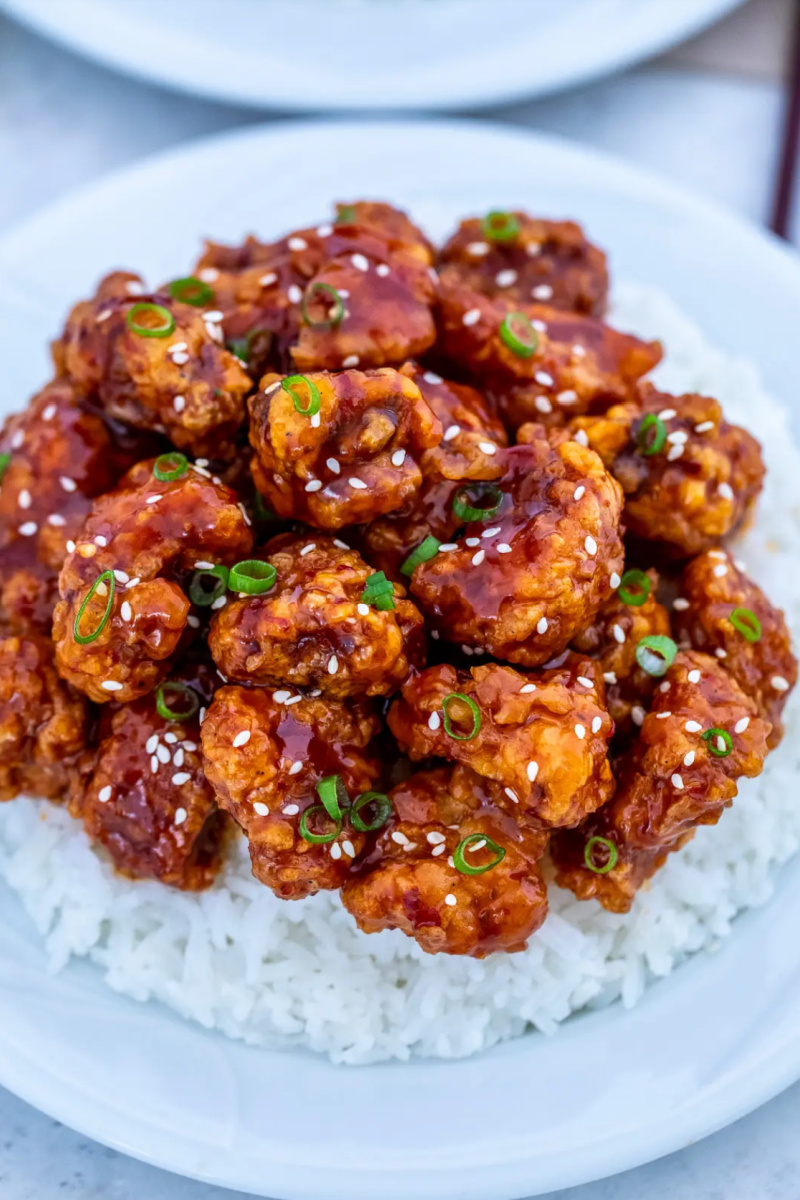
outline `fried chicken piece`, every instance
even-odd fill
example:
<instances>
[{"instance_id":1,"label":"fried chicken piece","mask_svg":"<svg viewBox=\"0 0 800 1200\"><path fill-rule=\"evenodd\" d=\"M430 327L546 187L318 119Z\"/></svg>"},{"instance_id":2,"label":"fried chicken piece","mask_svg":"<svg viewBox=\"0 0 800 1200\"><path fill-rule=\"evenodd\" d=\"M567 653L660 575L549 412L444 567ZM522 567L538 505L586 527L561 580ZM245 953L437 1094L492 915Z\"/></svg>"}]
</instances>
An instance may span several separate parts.
<instances>
[{"instance_id":1,"label":"fried chicken piece","mask_svg":"<svg viewBox=\"0 0 800 1200\"><path fill-rule=\"evenodd\" d=\"M482 485L499 477L503 469L496 459L497 448L508 445L505 430L481 394L469 386L444 380L437 374L409 362L400 371L412 379L444 430L442 442L423 453L420 463L423 479L419 492L401 509L377 518L354 535L369 561L393 579L402 581L401 567L412 551L429 535L446 542L464 523L453 510L453 497L467 484L477 484L467 490L474 498L487 490Z\"/></svg>"},{"instance_id":2,"label":"fried chicken piece","mask_svg":"<svg viewBox=\"0 0 800 1200\"><path fill-rule=\"evenodd\" d=\"M244 398L253 385L239 361L223 346L219 314L176 301L166 291L144 294L139 277L117 272L103 280L94 299L78 303L71 312L60 340L53 346L57 369L69 377L79 394L97 397L107 413L136 427L166 433L175 446L188 452L226 457L245 416Z\"/></svg>"},{"instance_id":3,"label":"fried chicken piece","mask_svg":"<svg viewBox=\"0 0 800 1200\"><path fill-rule=\"evenodd\" d=\"M762 771L770 725L757 716L756 707L716 659L691 651L679 653L665 676L666 690L657 690L636 742L618 762L618 788L613 800L574 831L559 831L550 842L559 884L572 890L579 899L595 898L610 911L627 913L639 888L665 863L668 854L684 846L699 825L715 824L736 795L738 778L756 776Z\"/></svg>"},{"instance_id":4,"label":"fried chicken piece","mask_svg":"<svg viewBox=\"0 0 800 1200\"><path fill-rule=\"evenodd\" d=\"M611 592L611 577L623 569L623 549L620 534L621 491L593 452L567 438L554 446L543 439L496 453L503 470L494 492L480 503L495 502L482 520L467 521L463 534L413 570L410 589L443 637L525 666L538 666L562 650L592 619Z\"/></svg>"},{"instance_id":5,"label":"fried chicken piece","mask_svg":"<svg viewBox=\"0 0 800 1200\"><path fill-rule=\"evenodd\" d=\"M641 405L628 404L610 409L604 417L575 419L570 428L588 441L621 485L625 494L624 519L627 531L636 538L657 542L671 556L686 557L712 547L741 524L762 488L765 471L759 444L746 430L725 421L719 403L712 398L694 394L675 396L665 394L648 385L640 388Z\"/></svg>"},{"instance_id":6,"label":"fried chicken piece","mask_svg":"<svg viewBox=\"0 0 800 1200\"><path fill-rule=\"evenodd\" d=\"M672 635L669 614L656 597L659 578L655 570L651 569L644 573L637 572L638 583L629 575L623 576L623 583L601 607L591 624L573 639L573 648L580 653L590 656L596 661L605 681L607 706L615 725L615 737L625 739L642 721L659 680L639 666L635 650L644 637Z\"/></svg>"},{"instance_id":7,"label":"fried chicken piece","mask_svg":"<svg viewBox=\"0 0 800 1200\"><path fill-rule=\"evenodd\" d=\"M598 316L605 312L609 282L605 254L586 239L581 226L571 221L553 221L532 217L521 211L510 213L491 213L483 219L473 218L464 220L442 249L440 257L441 276L448 282L458 282L488 297L499 296L515 305L535 301L548 303L553 308Z\"/></svg>"},{"instance_id":8,"label":"fried chicken piece","mask_svg":"<svg viewBox=\"0 0 800 1200\"><path fill-rule=\"evenodd\" d=\"M250 439L254 449L253 474L260 492L279 517L299 519L324 530L337 530L348 524L357 524L402 506L420 487L422 476L419 463L423 452L441 441L442 428L411 379L389 367L370 372L351 371L282 378L267 374L250 403Z\"/></svg>"},{"instance_id":9,"label":"fried chicken piece","mask_svg":"<svg viewBox=\"0 0 800 1200\"><path fill-rule=\"evenodd\" d=\"M445 664L412 674L388 713L388 723L399 744L414 762L435 756L458 762L500 785L495 801L519 820L552 827L575 825L611 797L614 784L606 753L614 725L605 707L602 676L593 660L570 654L560 666L524 674L511 668L494 664L476 667L464 672Z\"/></svg>"},{"instance_id":10,"label":"fried chicken piece","mask_svg":"<svg viewBox=\"0 0 800 1200\"><path fill-rule=\"evenodd\" d=\"M230 564L247 557L252 547L252 534L233 492L194 466L187 466L182 475L170 481L160 481L153 475L154 461L145 461L132 468L115 490L97 499L82 528L74 550L66 558L59 579L60 599L55 609L53 631L58 669L62 676L94 700L128 702L151 690L168 674L171 657L199 622L191 613L185 576L200 564ZM87 638L99 628L98 636L84 644L75 637ZM105 572L114 577L99 580Z\"/></svg>"},{"instance_id":11,"label":"fried chicken piece","mask_svg":"<svg viewBox=\"0 0 800 1200\"><path fill-rule=\"evenodd\" d=\"M221 844L226 820L217 808L213 790L205 778L200 745L199 709L214 695L214 673L209 667L179 670L155 692L103 714L100 742L79 776L74 773L69 806L72 816L82 820L88 836L106 849L118 873L136 879L154 879L182 890L197 891L210 887L221 865ZM175 713L174 720L162 713Z\"/></svg>"},{"instance_id":12,"label":"fried chicken piece","mask_svg":"<svg viewBox=\"0 0 800 1200\"><path fill-rule=\"evenodd\" d=\"M68 381L56 378L34 397L25 411L6 418L0 438L0 550L0 620L9 631L50 633L56 599L58 573L65 557L69 540L74 538L91 506L92 498L110 489L131 465L150 452L152 438L116 430L100 413L80 402Z\"/></svg>"},{"instance_id":13,"label":"fried chicken piece","mask_svg":"<svg viewBox=\"0 0 800 1200\"><path fill-rule=\"evenodd\" d=\"M759 587L748 577L744 568L721 549L715 549L693 558L684 569L680 584L680 597L674 601L674 618L678 638L696 650L715 655L749 698L754 701L759 712L772 726L768 744L772 750L783 737L782 710L797 680L798 666L783 612L772 604Z\"/></svg>"},{"instance_id":14,"label":"fried chicken piece","mask_svg":"<svg viewBox=\"0 0 800 1200\"><path fill-rule=\"evenodd\" d=\"M284 899L296 899L341 886L365 845L365 835L352 827L346 813L339 831L320 803L317 786L326 777L338 775L351 800L372 787L379 774L379 763L370 751L370 744L381 724L364 700L336 702L327 698L305 698L286 689L274 691L232 686L218 690L201 728L206 774L214 789L219 805L235 819L248 837L254 876ZM304 837L301 827L304 818L313 837L331 837L329 841L311 842Z\"/></svg>"},{"instance_id":15,"label":"fried chicken piece","mask_svg":"<svg viewBox=\"0 0 800 1200\"><path fill-rule=\"evenodd\" d=\"M87 707L84 698L58 677L53 662L53 646L48 638L31 634L26 636L12 636L0 641L0 802L12 799L20 792L49 799L60 799L68 786L69 772L86 744Z\"/></svg>"},{"instance_id":16,"label":"fried chicken piece","mask_svg":"<svg viewBox=\"0 0 800 1200\"><path fill-rule=\"evenodd\" d=\"M538 865L549 839L545 832L522 828L492 800L497 787L465 767L460 765L419 772L390 791L393 813L356 875L345 883L341 899L364 933L400 928L428 953L456 954L482 958L497 951L520 951L547 915L547 891ZM468 866L470 874L459 870L452 857L460 845L459 860ZM503 859L492 866L501 851Z\"/></svg>"},{"instance_id":17,"label":"fried chicken piece","mask_svg":"<svg viewBox=\"0 0 800 1200\"><path fill-rule=\"evenodd\" d=\"M257 556L277 570L277 580L269 591L232 600L212 620L208 647L225 678L245 683L317 688L334 700L357 695L387 695L401 684L412 665L422 665L425 649L424 622L415 605L405 597L405 590L397 585L390 610L382 610L363 597L368 579L375 574L355 550L344 549L328 537L282 534L271 540Z\"/></svg>"},{"instance_id":18,"label":"fried chicken piece","mask_svg":"<svg viewBox=\"0 0 800 1200\"><path fill-rule=\"evenodd\" d=\"M512 432L529 420L559 427L576 414L605 412L609 407L632 399L637 381L659 362L663 352L658 342L647 342L616 330L592 317L560 311L547 305L527 303L516 306L502 295L487 297L444 275L439 288L439 325L442 351L486 387L506 427Z\"/></svg>"}]
</instances>

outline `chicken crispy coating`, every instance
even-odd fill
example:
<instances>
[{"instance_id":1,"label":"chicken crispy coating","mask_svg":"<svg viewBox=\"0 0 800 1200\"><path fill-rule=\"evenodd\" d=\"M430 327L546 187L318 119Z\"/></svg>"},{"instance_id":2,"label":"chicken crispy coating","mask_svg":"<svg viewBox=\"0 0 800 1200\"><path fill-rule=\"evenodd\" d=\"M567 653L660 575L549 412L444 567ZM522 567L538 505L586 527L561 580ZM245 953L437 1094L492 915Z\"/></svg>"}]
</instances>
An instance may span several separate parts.
<instances>
[{"instance_id":1,"label":"chicken crispy coating","mask_svg":"<svg viewBox=\"0 0 800 1200\"><path fill-rule=\"evenodd\" d=\"M611 578L623 569L623 549L620 534L621 490L594 453L568 438L554 446L543 439L497 452L497 460L504 470L493 491L474 502L482 506L493 503L482 520L467 520L462 536L439 547L439 553L414 568L410 591L443 637L526 666L538 666L563 649L591 620L612 589Z\"/></svg>"},{"instance_id":2,"label":"chicken crispy coating","mask_svg":"<svg viewBox=\"0 0 800 1200\"><path fill-rule=\"evenodd\" d=\"M107 413L136 427L165 433L178 449L225 458L245 417L244 397L253 385L239 361L223 345L219 314L173 300L168 291L144 294L139 277L117 272L103 280L94 299L78 303L71 312L60 340L53 346L57 369L69 377L79 394L97 397Z\"/></svg>"},{"instance_id":3,"label":"chicken crispy coating","mask_svg":"<svg viewBox=\"0 0 800 1200\"><path fill-rule=\"evenodd\" d=\"M510 213L492 213L482 219L470 218L463 221L440 252L441 276L447 282L459 282L488 297L500 296L516 305L535 301L547 303L554 308L598 316L605 312L609 282L605 254L587 240L580 225L570 221L554 221L531 217L522 211Z\"/></svg>"},{"instance_id":4,"label":"chicken crispy coating","mask_svg":"<svg viewBox=\"0 0 800 1200\"><path fill-rule=\"evenodd\" d=\"M669 612L657 601L658 573L652 569L647 572L629 572L624 575L622 584L601 607L591 624L573 639L573 649L595 659L606 683L606 699L608 710L615 723L615 737L624 739L642 723L658 680L641 667L636 656L636 650L643 637L671 636Z\"/></svg>"},{"instance_id":5,"label":"chicken crispy coating","mask_svg":"<svg viewBox=\"0 0 800 1200\"><path fill-rule=\"evenodd\" d=\"M596 898L609 911L628 912L638 889L664 864L668 854L684 846L699 825L715 824L736 795L738 778L756 776L762 771L770 725L757 715L756 707L716 659L691 651L678 654L663 681L670 686L655 693L652 708L644 720L638 739L618 762L618 789L612 801L575 830L558 832L550 842L559 884L572 890L581 899Z\"/></svg>"},{"instance_id":6,"label":"chicken crispy coating","mask_svg":"<svg viewBox=\"0 0 800 1200\"><path fill-rule=\"evenodd\" d=\"M357 539L370 562L394 580L403 580L400 568L414 548L429 535L446 542L464 524L453 508L453 498L464 484L498 480L503 470L496 457L497 447L506 447L507 438L504 428L479 392L468 386L444 380L437 374L413 364L406 364L401 371L412 379L444 430L441 442L423 453L420 464L423 479L419 492L401 509L377 518L358 533Z\"/></svg>"},{"instance_id":7,"label":"chicken crispy coating","mask_svg":"<svg viewBox=\"0 0 800 1200\"><path fill-rule=\"evenodd\" d=\"M84 698L58 677L53 662L53 646L48 638L31 634L26 636L12 636L0 641L0 801L10 800L20 792L50 799L60 799L67 789L70 771L86 744L87 707Z\"/></svg>"},{"instance_id":8,"label":"chicken crispy coating","mask_svg":"<svg viewBox=\"0 0 800 1200\"><path fill-rule=\"evenodd\" d=\"M219 870L225 818L219 813L212 789L204 776L198 715L201 705L208 702L214 690L213 671L197 667L179 671L155 692L103 714L100 742L79 776L74 772L69 805L71 814L82 821L89 837L104 847L118 872L134 879L156 879L181 890L198 891L210 886Z\"/></svg>"},{"instance_id":9,"label":"chicken crispy coating","mask_svg":"<svg viewBox=\"0 0 800 1200\"><path fill-rule=\"evenodd\" d=\"M543 304L526 303L516 306L502 295L489 297L444 277L439 288L439 318L441 350L487 388L507 429L515 430L528 420L557 426L580 413L600 412L633 398L636 383L661 360L661 346L615 330L596 319L576 313L567 313Z\"/></svg>"},{"instance_id":10,"label":"chicken crispy coating","mask_svg":"<svg viewBox=\"0 0 800 1200\"><path fill-rule=\"evenodd\" d=\"M400 507L418 492L422 479L419 462L424 451L440 442L443 430L412 379L388 367L370 372L350 370L335 374L314 374L283 379L268 374L250 401L250 439L256 453L252 470L260 492L279 517L296 518L325 530L337 530L346 525L360 523Z\"/></svg>"},{"instance_id":11,"label":"chicken crispy coating","mask_svg":"<svg viewBox=\"0 0 800 1200\"><path fill-rule=\"evenodd\" d=\"M296 899L341 886L365 844L365 834L353 828L346 815L339 828L322 806L316 789L322 780L337 774L351 799L371 788L377 778L380 764L370 753L370 743L381 725L365 701L334 701L324 697L306 698L285 688L275 691L232 686L219 689L202 725L202 739L206 773L220 806L236 820L248 838L254 875L283 899Z\"/></svg>"},{"instance_id":12,"label":"chicken crispy coating","mask_svg":"<svg viewBox=\"0 0 800 1200\"><path fill-rule=\"evenodd\" d=\"M412 674L388 715L388 723L400 746L415 762L433 756L459 762L500 786L495 801L520 820L551 827L573 826L609 799L614 786L606 752L614 726L605 706L602 676L593 660L570 654L560 666L526 674L495 663L461 671L445 664Z\"/></svg>"},{"instance_id":13,"label":"chicken crispy coating","mask_svg":"<svg viewBox=\"0 0 800 1200\"><path fill-rule=\"evenodd\" d=\"M56 599L58 573L65 557L69 540L75 537L91 507L92 498L110 489L132 464L150 452L152 439L116 428L99 413L79 401L67 380L55 379L32 399L26 411L8 417L0 434L0 620L10 631L49 633Z\"/></svg>"},{"instance_id":14,"label":"chicken crispy coating","mask_svg":"<svg viewBox=\"0 0 800 1200\"><path fill-rule=\"evenodd\" d=\"M373 571L356 552L326 537L283 534L271 540L257 556L275 569L278 578L270 591L233 600L213 618L208 642L216 664L227 679L248 683L317 688L335 700L356 695L385 695L397 689L412 665L422 665L425 648L423 618L400 586L396 586L391 609L378 608L365 590Z\"/></svg>"},{"instance_id":15,"label":"chicken crispy coating","mask_svg":"<svg viewBox=\"0 0 800 1200\"><path fill-rule=\"evenodd\" d=\"M640 389L641 403L615 406L605 416L577 418L570 427L600 455L625 492L625 524L628 532L637 538L658 542L666 553L682 558L712 547L739 525L753 505L762 487L765 470L758 442L746 430L726 422L716 399L694 394L675 397L645 385Z\"/></svg>"},{"instance_id":16,"label":"chicken crispy coating","mask_svg":"<svg viewBox=\"0 0 800 1200\"><path fill-rule=\"evenodd\" d=\"M748 576L745 569L720 548L693 558L684 569L680 584L680 596L674 601L674 616L678 637L694 649L716 656L749 698L755 702L760 715L771 723L770 750L779 743L783 735L782 710L797 680L798 666L783 612L772 604L762 591Z\"/></svg>"},{"instance_id":17,"label":"chicken crispy coating","mask_svg":"<svg viewBox=\"0 0 800 1200\"><path fill-rule=\"evenodd\" d=\"M199 622L190 612L186 575L200 565L230 564L247 557L253 542L247 520L230 489L208 478L208 472L190 465L176 478L166 481L155 478L153 460L135 466L114 490L97 499L61 571L53 631L59 673L95 701L131 701L155 687L169 672L170 658Z\"/></svg>"},{"instance_id":18,"label":"chicken crispy coating","mask_svg":"<svg viewBox=\"0 0 800 1200\"><path fill-rule=\"evenodd\" d=\"M365 933L400 928L427 952L465 955L480 958L497 951L524 950L528 938L543 922L547 913L547 892L539 867L549 836L540 830L520 829L516 821L492 801L497 787L464 766L458 766L419 772L390 791L393 812L356 876L344 883L342 902Z\"/></svg>"}]
</instances>

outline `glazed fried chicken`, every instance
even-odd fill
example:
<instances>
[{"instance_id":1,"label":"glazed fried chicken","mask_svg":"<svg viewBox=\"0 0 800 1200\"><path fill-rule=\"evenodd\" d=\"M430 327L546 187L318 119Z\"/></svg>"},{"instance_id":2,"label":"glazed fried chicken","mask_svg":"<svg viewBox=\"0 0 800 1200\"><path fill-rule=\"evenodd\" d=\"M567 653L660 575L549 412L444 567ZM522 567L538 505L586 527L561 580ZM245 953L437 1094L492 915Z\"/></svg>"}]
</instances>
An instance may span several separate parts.
<instances>
[{"instance_id":1,"label":"glazed fried chicken","mask_svg":"<svg viewBox=\"0 0 800 1200\"><path fill-rule=\"evenodd\" d=\"M524 830L493 799L498 788L463 765L419 772L390 791L391 818L381 829L357 873L344 884L342 902L365 933L397 928L415 939L426 952L466 955L480 958L497 951L523 950L530 935L543 923L547 912L547 891L538 865L548 842L548 834L528 828Z\"/></svg>"},{"instance_id":2,"label":"glazed fried chicken","mask_svg":"<svg viewBox=\"0 0 800 1200\"><path fill-rule=\"evenodd\" d=\"M559 884L572 890L581 899L595 898L610 911L628 912L638 889L662 866L668 854L684 846L699 825L715 824L736 795L738 778L757 776L762 770L771 725L758 716L756 707L718 660L693 651L679 653L664 677L665 690L658 689L636 742L617 763L618 786L614 799L577 829L557 833L550 843Z\"/></svg>"},{"instance_id":3,"label":"glazed fried chicken","mask_svg":"<svg viewBox=\"0 0 800 1200\"><path fill-rule=\"evenodd\" d=\"M215 792L218 804L236 820L248 838L254 875L283 899L299 899L319 891L340 888L363 849L366 835L353 826L347 815L347 802L372 788L380 768L369 747L381 724L365 701L336 701L323 697L307 698L289 689L268 690L232 686L219 689L202 725L202 740L206 774ZM322 804L318 786L334 775L342 782L332 790L343 817L337 821Z\"/></svg>"}]
</instances>

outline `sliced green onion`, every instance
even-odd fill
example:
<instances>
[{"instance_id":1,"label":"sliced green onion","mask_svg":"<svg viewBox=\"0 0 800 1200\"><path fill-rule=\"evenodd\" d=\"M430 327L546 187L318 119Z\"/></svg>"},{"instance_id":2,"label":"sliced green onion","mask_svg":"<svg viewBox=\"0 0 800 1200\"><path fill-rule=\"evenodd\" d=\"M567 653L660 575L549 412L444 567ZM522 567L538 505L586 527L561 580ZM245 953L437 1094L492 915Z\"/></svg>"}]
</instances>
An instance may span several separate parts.
<instances>
[{"instance_id":1,"label":"sliced green onion","mask_svg":"<svg viewBox=\"0 0 800 1200\"><path fill-rule=\"evenodd\" d=\"M626 605L637 607L642 606L649 597L651 589L651 581L645 572L637 569L630 569L623 574L618 590L619 599Z\"/></svg>"},{"instance_id":2,"label":"sliced green onion","mask_svg":"<svg viewBox=\"0 0 800 1200\"><path fill-rule=\"evenodd\" d=\"M259 492L255 492L253 500L253 513L258 521L268 521L275 520L275 513L265 504L264 499Z\"/></svg>"},{"instance_id":3,"label":"sliced green onion","mask_svg":"<svg viewBox=\"0 0 800 1200\"><path fill-rule=\"evenodd\" d=\"M750 609L738 607L731 612L729 619L736 630L749 642L754 643L760 640L762 633L762 626L760 621Z\"/></svg>"},{"instance_id":4,"label":"sliced green onion","mask_svg":"<svg viewBox=\"0 0 800 1200\"><path fill-rule=\"evenodd\" d=\"M459 520L467 522L484 521L493 518L499 510L502 502L504 493L496 484L489 482L476 481L462 485L455 493L452 500L452 509L454 514ZM492 502L487 505L471 505L468 500L477 492L477 498L488 497Z\"/></svg>"},{"instance_id":5,"label":"sliced green onion","mask_svg":"<svg viewBox=\"0 0 800 1200\"><path fill-rule=\"evenodd\" d=\"M528 359L536 353L539 343L539 335L527 315L521 312L514 312L506 315L500 325L499 330L501 339L508 348L516 355L524 359Z\"/></svg>"},{"instance_id":6,"label":"sliced green onion","mask_svg":"<svg viewBox=\"0 0 800 1200\"><path fill-rule=\"evenodd\" d=\"M636 647L635 656L640 667L648 674L654 677L660 677L664 675L672 664L677 654L677 645L672 639L664 635L652 635L641 639Z\"/></svg>"},{"instance_id":7,"label":"sliced green onion","mask_svg":"<svg viewBox=\"0 0 800 1200\"><path fill-rule=\"evenodd\" d=\"M80 606L73 625L73 634L75 642L80 645L85 645L93 642L97 639L109 620L113 604L115 589L115 579L113 570L106 570L97 577ZM104 612L99 623L89 635L80 635L79 628L84 612L101 584L108 584L108 596Z\"/></svg>"},{"instance_id":8,"label":"sliced green onion","mask_svg":"<svg viewBox=\"0 0 800 1200\"><path fill-rule=\"evenodd\" d=\"M432 535L428 535L404 562L400 569L404 575L411 576L416 568L422 563L434 558L437 553L441 543Z\"/></svg>"},{"instance_id":9,"label":"sliced green onion","mask_svg":"<svg viewBox=\"0 0 800 1200\"><path fill-rule=\"evenodd\" d=\"M387 794L371 791L360 794L353 803L349 813L349 820L354 829L360 832L371 832L381 828L388 822L393 810L392 802ZM367 822L359 815L360 811L371 805L375 805L375 814L371 822Z\"/></svg>"},{"instance_id":10,"label":"sliced green onion","mask_svg":"<svg viewBox=\"0 0 800 1200\"><path fill-rule=\"evenodd\" d=\"M235 338L226 342L226 348L247 365L253 352L254 345L256 345L256 351L259 357L267 355L270 349L273 335L269 329L256 328L242 338ZM264 343L260 350L256 343L260 340Z\"/></svg>"},{"instance_id":11,"label":"sliced green onion","mask_svg":"<svg viewBox=\"0 0 800 1200\"><path fill-rule=\"evenodd\" d=\"M337 289L326 282L318 281L309 285L303 297L301 308L303 318L306 324L313 329L330 329L337 328L341 323L345 315L345 308L344 301ZM314 299L316 293L328 299L333 303L328 317L318 321L313 320L308 314L308 306Z\"/></svg>"},{"instance_id":12,"label":"sliced green onion","mask_svg":"<svg viewBox=\"0 0 800 1200\"><path fill-rule=\"evenodd\" d=\"M303 811L299 821L299 831L304 840L312 844L326 844L334 841L342 831L343 821L341 817L334 820L334 827L332 831L326 834L314 834L309 827L309 819L315 814L323 813L327 816L330 816L323 804L317 804Z\"/></svg>"},{"instance_id":13,"label":"sliced green onion","mask_svg":"<svg viewBox=\"0 0 800 1200\"><path fill-rule=\"evenodd\" d=\"M167 482L175 480L185 475L188 469L188 461L187 456L175 450L158 457L154 463L153 474L157 480Z\"/></svg>"},{"instance_id":14,"label":"sliced green onion","mask_svg":"<svg viewBox=\"0 0 800 1200\"><path fill-rule=\"evenodd\" d=\"M733 747L733 741L730 734L726 731L717 727L708 730L702 734L702 740L708 742L710 752L717 757L726 757L732 753Z\"/></svg>"},{"instance_id":15,"label":"sliced green onion","mask_svg":"<svg viewBox=\"0 0 800 1200\"><path fill-rule=\"evenodd\" d=\"M350 205L340 205L337 207L336 220L336 224L349 225L356 223L357 216L355 207Z\"/></svg>"},{"instance_id":16,"label":"sliced green onion","mask_svg":"<svg viewBox=\"0 0 800 1200\"><path fill-rule=\"evenodd\" d=\"M479 707L473 699L461 693L449 693L444 698L442 702L443 721L445 731L448 735L456 740L465 741L472 740L478 733L481 727L482 719ZM473 720L472 730L466 734L459 734L453 730L450 714L447 707L455 701L463 703L470 709Z\"/></svg>"},{"instance_id":17,"label":"sliced green onion","mask_svg":"<svg viewBox=\"0 0 800 1200\"><path fill-rule=\"evenodd\" d=\"M140 302L133 305L126 314L126 324L131 331L141 336L146 337L164 338L170 336L175 329L175 321L170 311L164 306L150 302ZM138 322L138 317L158 318L160 323L156 325L145 325Z\"/></svg>"},{"instance_id":18,"label":"sliced green onion","mask_svg":"<svg viewBox=\"0 0 800 1200\"><path fill-rule=\"evenodd\" d=\"M665 423L660 417L653 413L648 413L641 421L636 437L637 448L644 456L652 456L660 452L666 444L667 432ZM650 437L650 430L654 431Z\"/></svg>"},{"instance_id":19,"label":"sliced green onion","mask_svg":"<svg viewBox=\"0 0 800 1200\"><path fill-rule=\"evenodd\" d=\"M584 852L584 862L588 869L598 874L608 874L615 866L619 857L618 849L612 840L595 835L587 841ZM607 852L608 857L605 865L597 865L594 859L594 850L597 845L604 847Z\"/></svg>"},{"instance_id":20,"label":"sliced green onion","mask_svg":"<svg viewBox=\"0 0 800 1200\"><path fill-rule=\"evenodd\" d=\"M168 288L169 295L175 300L196 307L202 307L214 301L214 292L210 286L195 276L190 276L183 278L177 279L169 283Z\"/></svg>"},{"instance_id":21,"label":"sliced green onion","mask_svg":"<svg viewBox=\"0 0 800 1200\"><path fill-rule=\"evenodd\" d=\"M489 837L481 833L473 833L462 839L453 852L453 862L456 869L462 874L471 876L484 874L499 865L506 856L506 850L495 842ZM483 843L493 853L494 857L491 862L478 866L469 864L465 858L465 850L477 843Z\"/></svg>"},{"instance_id":22,"label":"sliced green onion","mask_svg":"<svg viewBox=\"0 0 800 1200\"><path fill-rule=\"evenodd\" d=\"M342 802L347 806L349 802L349 798L344 783L339 775L333 775L323 778L316 787L323 807L330 817L341 822L343 817Z\"/></svg>"},{"instance_id":23,"label":"sliced green onion","mask_svg":"<svg viewBox=\"0 0 800 1200\"><path fill-rule=\"evenodd\" d=\"M254 595L262 594L270 590L275 584L277 577L277 572L273 564L260 560L252 559L242 561L231 567L228 579L228 587L233 591Z\"/></svg>"},{"instance_id":24,"label":"sliced green onion","mask_svg":"<svg viewBox=\"0 0 800 1200\"><path fill-rule=\"evenodd\" d=\"M516 217L510 212L496 210L488 213L482 222L482 231L485 237L491 241L509 241L515 239L519 233L520 226Z\"/></svg>"},{"instance_id":25,"label":"sliced green onion","mask_svg":"<svg viewBox=\"0 0 800 1200\"><path fill-rule=\"evenodd\" d=\"M2 453L0 456L0 482L1 482L11 461L12 456L8 453Z\"/></svg>"},{"instance_id":26,"label":"sliced green onion","mask_svg":"<svg viewBox=\"0 0 800 1200\"><path fill-rule=\"evenodd\" d=\"M226 592L228 585L229 572L227 567L220 565L210 568L202 568L195 571L189 586L189 595L192 602L201 607L209 607ZM206 579L214 581L210 591L203 583Z\"/></svg>"},{"instance_id":27,"label":"sliced green onion","mask_svg":"<svg viewBox=\"0 0 800 1200\"><path fill-rule=\"evenodd\" d=\"M304 375L294 375L284 378L280 386L293 400L295 410L303 416L313 416L320 412L321 398L319 390L314 382ZM302 395L296 390L300 385L305 385L308 390L308 397L307 402L304 406Z\"/></svg>"},{"instance_id":28,"label":"sliced green onion","mask_svg":"<svg viewBox=\"0 0 800 1200\"><path fill-rule=\"evenodd\" d=\"M196 692L188 685L175 681L164 681L157 687L155 694L157 711L163 719L173 721L186 721L190 719L198 712L200 705L200 700ZM167 702L166 692L176 693L182 702L181 707L174 707Z\"/></svg>"},{"instance_id":29,"label":"sliced green onion","mask_svg":"<svg viewBox=\"0 0 800 1200\"><path fill-rule=\"evenodd\" d=\"M360 598L363 603L370 604L380 611L391 611L395 609L394 597L394 589L392 583L388 580L383 571L379 571L369 576L366 581L365 586Z\"/></svg>"}]
</instances>

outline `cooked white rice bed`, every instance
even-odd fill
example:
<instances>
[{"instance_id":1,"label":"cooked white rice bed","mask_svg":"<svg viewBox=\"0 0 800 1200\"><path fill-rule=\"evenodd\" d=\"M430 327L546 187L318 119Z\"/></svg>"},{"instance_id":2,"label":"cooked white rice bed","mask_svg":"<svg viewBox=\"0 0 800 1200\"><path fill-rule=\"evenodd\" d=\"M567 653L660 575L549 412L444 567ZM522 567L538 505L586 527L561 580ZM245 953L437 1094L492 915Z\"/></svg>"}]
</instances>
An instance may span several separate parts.
<instances>
[{"instance_id":1,"label":"cooked white rice bed","mask_svg":"<svg viewBox=\"0 0 800 1200\"><path fill-rule=\"evenodd\" d=\"M758 780L743 780L739 797L717 826L701 829L687 848L673 856L626 916L615 915L551 886L549 916L525 952L477 961L425 954L399 931L365 936L330 892L300 902L284 903L252 878L243 840L212 890L197 896L119 878L89 844L79 824L57 807L24 798L0 806L0 872L17 892L44 938L53 970L63 967L72 955L86 955L96 962L112 988L141 1000L157 999L203 1025L256 1045L304 1045L347 1064L418 1055L463 1056L533 1028L551 1034L573 1011L612 1003L635 1004L650 981L668 974L691 953L716 950L738 912L769 899L778 867L796 851L800 837L800 807L795 800L800 746L797 705L789 703L786 737ZM612 319L620 328L662 338L668 353L655 378L669 391L707 391L720 399L730 419L753 428L764 447L769 472L756 526L736 547L753 575L786 611L793 628L800 628L800 456L791 441L786 413L764 392L752 366L713 350L667 298L649 287L626 285L617 290Z\"/></svg>"}]
</instances>

